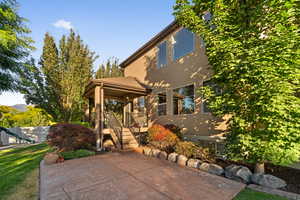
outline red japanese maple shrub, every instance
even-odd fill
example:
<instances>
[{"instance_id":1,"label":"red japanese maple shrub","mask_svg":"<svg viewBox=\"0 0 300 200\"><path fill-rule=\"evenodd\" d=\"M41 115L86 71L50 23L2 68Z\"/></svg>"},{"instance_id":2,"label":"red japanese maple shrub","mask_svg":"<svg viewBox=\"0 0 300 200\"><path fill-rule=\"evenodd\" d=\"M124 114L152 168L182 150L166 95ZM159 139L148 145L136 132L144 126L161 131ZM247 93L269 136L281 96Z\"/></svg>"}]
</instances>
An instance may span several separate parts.
<instances>
[{"instance_id":1,"label":"red japanese maple shrub","mask_svg":"<svg viewBox=\"0 0 300 200\"><path fill-rule=\"evenodd\" d=\"M71 151L73 151L79 149L83 149L94 150L94 149L96 142L96 136L94 132L90 129L80 125L75 124L61 123L60 124L56 124L50 127L49 132L47 136L47 143L51 146L57 147L60 152Z\"/></svg>"},{"instance_id":2,"label":"red japanese maple shrub","mask_svg":"<svg viewBox=\"0 0 300 200\"><path fill-rule=\"evenodd\" d=\"M161 150L168 152L168 153L173 152L176 145L179 140L179 138L173 132L168 129L166 129L163 125L157 124L153 124L148 130L148 138L147 138L150 145Z\"/></svg>"}]
</instances>

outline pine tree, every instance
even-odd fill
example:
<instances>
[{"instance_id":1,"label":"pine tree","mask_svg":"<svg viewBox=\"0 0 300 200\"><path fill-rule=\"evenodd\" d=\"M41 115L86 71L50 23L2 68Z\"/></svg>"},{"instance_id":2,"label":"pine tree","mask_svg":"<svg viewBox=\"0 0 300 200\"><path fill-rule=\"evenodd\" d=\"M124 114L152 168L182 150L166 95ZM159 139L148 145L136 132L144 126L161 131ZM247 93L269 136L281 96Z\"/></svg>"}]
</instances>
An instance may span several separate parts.
<instances>
[{"instance_id":1,"label":"pine tree","mask_svg":"<svg viewBox=\"0 0 300 200\"><path fill-rule=\"evenodd\" d=\"M121 77L125 75L123 75L123 71L119 66L119 60L117 58L113 57L111 57L104 63L100 65L96 73L96 74L95 78L98 79L102 78L117 77Z\"/></svg>"},{"instance_id":2,"label":"pine tree","mask_svg":"<svg viewBox=\"0 0 300 200\"><path fill-rule=\"evenodd\" d=\"M83 108L87 102L83 97L85 86L92 77L93 75L93 63L97 57L83 42L78 34L71 30L69 35L61 38L59 42L59 48L57 48L53 37L46 33L44 43L43 52L40 61L40 67L35 67L34 63L31 63L32 70L23 75L23 86L22 90L28 103L32 103L39 106L51 114L55 121L66 122L78 121L82 119L83 115ZM30 84L29 80L31 79L35 80ZM33 72L35 71L37 75Z\"/></svg>"},{"instance_id":3,"label":"pine tree","mask_svg":"<svg viewBox=\"0 0 300 200\"><path fill-rule=\"evenodd\" d=\"M0 2L0 65L0 92L10 90L17 90L19 74L25 68L24 62L29 54L29 51L33 49L31 45L33 41L27 34L31 32L25 25L24 23L26 20L20 16L17 11L17 5L16 1L12 0L8 0Z\"/></svg>"}]
</instances>

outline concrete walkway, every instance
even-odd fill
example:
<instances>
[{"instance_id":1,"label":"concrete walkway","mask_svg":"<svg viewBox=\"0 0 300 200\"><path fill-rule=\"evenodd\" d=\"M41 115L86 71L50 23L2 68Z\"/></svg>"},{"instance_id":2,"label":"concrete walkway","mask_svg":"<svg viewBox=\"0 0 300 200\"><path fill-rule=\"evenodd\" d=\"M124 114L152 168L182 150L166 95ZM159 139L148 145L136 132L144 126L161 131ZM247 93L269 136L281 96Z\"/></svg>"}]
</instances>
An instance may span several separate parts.
<instances>
[{"instance_id":1,"label":"concrete walkway","mask_svg":"<svg viewBox=\"0 0 300 200\"><path fill-rule=\"evenodd\" d=\"M246 185L196 170L178 166L174 163L144 156L133 152L125 152L123 153L110 153L79 159L71 160L60 164L48 165L41 164L41 169L40 196L41 200L82 200L120 200L131 199L142 200L147 199L151 200L180 199L188 200L192 199L215 200L230 200L246 186Z\"/></svg>"}]
</instances>

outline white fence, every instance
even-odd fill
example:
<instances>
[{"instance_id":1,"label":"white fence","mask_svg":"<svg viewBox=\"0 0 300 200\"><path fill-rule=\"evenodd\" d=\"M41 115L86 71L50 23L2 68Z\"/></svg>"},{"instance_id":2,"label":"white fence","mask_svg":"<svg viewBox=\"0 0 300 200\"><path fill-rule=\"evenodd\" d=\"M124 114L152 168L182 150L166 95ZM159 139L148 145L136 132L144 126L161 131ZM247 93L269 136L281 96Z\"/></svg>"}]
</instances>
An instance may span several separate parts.
<instances>
[{"instance_id":1,"label":"white fence","mask_svg":"<svg viewBox=\"0 0 300 200\"><path fill-rule=\"evenodd\" d=\"M49 126L43 126L45 127L40 126L42 127L20 127L8 128L10 131L24 138L28 138L38 143L46 141L46 137L48 133L49 129ZM1 132L0 133L0 144L5 145L7 145L16 143L20 142L14 136L10 136L3 131Z\"/></svg>"}]
</instances>

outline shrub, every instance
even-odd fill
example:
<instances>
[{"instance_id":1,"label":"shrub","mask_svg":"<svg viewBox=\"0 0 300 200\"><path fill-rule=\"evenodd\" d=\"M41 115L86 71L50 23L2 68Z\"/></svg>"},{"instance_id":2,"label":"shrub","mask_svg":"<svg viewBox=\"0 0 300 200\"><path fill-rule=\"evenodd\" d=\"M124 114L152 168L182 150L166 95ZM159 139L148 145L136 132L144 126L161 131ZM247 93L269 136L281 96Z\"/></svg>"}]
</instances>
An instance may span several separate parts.
<instances>
[{"instance_id":1,"label":"shrub","mask_svg":"<svg viewBox=\"0 0 300 200\"><path fill-rule=\"evenodd\" d=\"M208 149L200 147L196 145L192 142L182 141L184 142L179 142L177 143L175 148L175 152L179 154L184 155L189 158L194 158L199 159L205 162L213 162L214 159L213 158L210 154Z\"/></svg>"},{"instance_id":2,"label":"shrub","mask_svg":"<svg viewBox=\"0 0 300 200\"><path fill-rule=\"evenodd\" d=\"M153 126L148 129L148 137L147 139L150 145L154 146L154 147L167 152L169 153L174 151L174 148L177 143L178 141L179 143L179 138L173 133L168 129L167 129L163 126L159 124L154 124Z\"/></svg>"},{"instance_id":3,"label":"shrub","mask_svg":"<svg viewBox=\"0 0 300 200\"><path fill-rule=\"evenodd\" d=\"M180 128L177 126L173 124L168 124L164 125L165 128L169 130L173 133L176 134L179 139L183 139L183 136Z\"/></svg>"},{"instance_id":4,"label":"shrub","mask_svg":"<svg viewBox=\"0 0 300 200\"><path fill-rule=\"evenodd\" d=\"M194 157L194 156L196 152L197 147L194 143L190 142L182 141L178 143L177 144L175 148L175 152L179 154L183 155L189 158Z\"/></svg>"},{"instance_id":5,"label":"shrub","mask_svg":"<svg viewBox=\"0 0 300 200\"><path fill-rule=\"evenodd\" d=\"M64 123L60 123L62 124L56 124L50 127L47 137L48 144L51 146L57 147L59 152L70 151L78 150L79 149L83 149L94 150L94 149L96 142L96 136L94 132L90 129L80 125Z\"/></svg>"},{"instance_id":6,"label":"shrub","mask_svg":"<svg viewBox=\"0 0 300 200\"><path fill-rule=\"evenodd\" d=\"M83 149L80 149L78 150L65 152L61 152L60 154L65 160L69 160L71 159L85 157L95 155L95 152Z\"/></svg>"}]
</instances>

